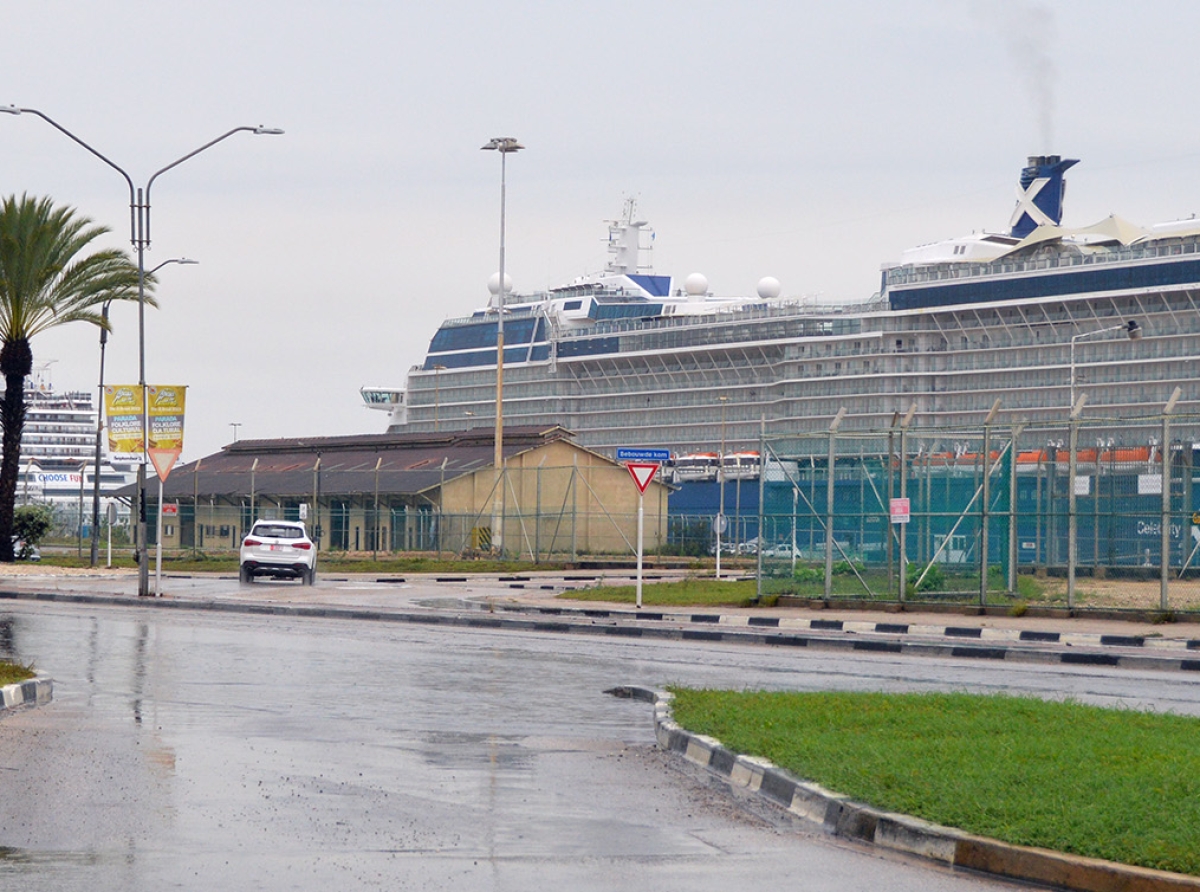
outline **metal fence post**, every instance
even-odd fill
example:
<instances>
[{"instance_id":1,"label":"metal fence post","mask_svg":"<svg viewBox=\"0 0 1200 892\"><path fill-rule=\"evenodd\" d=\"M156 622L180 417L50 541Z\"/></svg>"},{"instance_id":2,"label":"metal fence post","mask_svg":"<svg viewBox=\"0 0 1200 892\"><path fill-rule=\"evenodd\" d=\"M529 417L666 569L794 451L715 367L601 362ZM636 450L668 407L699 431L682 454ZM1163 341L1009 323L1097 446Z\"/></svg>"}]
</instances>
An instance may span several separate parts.
<instances>
[{"instance_id":1,"label":"metal fence post","mask_svg":"<svg viewBox=\"0 0 1200 892\"><path fill-rule=\"evenodd\" d=\"M766 497L765 482L767 471L768 458L765 435L765 416L761 416L760 422L759 463L758 495L759 501L758 516L756 576L756 600L761 601L763 594L763 562L766 545L765 532L765 517Z\"/></svg>"},{"instance_id":2,"label":"metal fence post","mask_svg":"<svg viewBox=\"0 0 1200 892\"><path fill-rule=\"evenodd\" d=\"M983 466L981 520L979 606L985 608L988 584L989 556L989 530L991 451L991 426L999 410L1002 400L996 399L983 424Z\"/></svg>"},{"instance_id":3,"label":"metal fence post","mask_svg":"<svg viewBox=\"0 0 1200 892\"><path fill-rule=\"evenodd\" d=\"M917 408L917 403L913 402L901 422L900 436L899 479L901 500L907 498L907 470L906 466L907 452L907 438L908 430ZM900 523L899 528L898 568L899 572L899 600L902 604L905 600L907 580L906 532L908 524Z\"/></svg>"},{"instance_id":4,"label":"metal fence post","mask_svg":"<svg viewBox=\"0 0 1200 892\"><path fill-rule=\"evenodd\" d=\"M827 600L832 594L834 531L835 468L836 458L836 433L847 412L847 408L841 407L831 423L828 432L826 511L825 564L824 595Z\"/></svg>"},{"instance_id":5,"label":"metal fence post","mask_svg":"<svg viewBox=\"0 0 1200 892\"><path fill-rule=\"evenodd\" d=\"M1163 408L1162 431L1162 450L1160 544L1160 610L1165 613L1169 608L1168 586L1170 554L1171 482L1170 420L1176 404L1182 393L1182 389L1177 385Z\"/></svg>"},{"instance_id":6,"label":"metal fence post","mask_svg":"<svg viewBox=\"0 0 1200 892\"><path fill-rule=\"evenodd\" d=\"M1077 563L1077 520L1076 511L1077 505L1076 482L1078 435L1079 417L1086 402L1086 394L1081 394L1071 410L1069 420L1069 466L1067 486L1068 491L1068 569L1067 606L1070 611L1075 605L1075 582Z\"/></svg>"},{"instance_id":7,"label":"metal fence post","mask_svg":"<svg viewBox=\"0 0 1200 892\"><path fill-rule=\"evenodd\" d=\"M251 466L250 485L249 520L249 525L252 526L256 519L256 473L259 462L259 458L255 457Z\"/></svg>"},{"instance_id":8,"label":"metal fence post","mask_svg":"<svg viewBox=\"0 0 1200 892\"><path fill-rule=\"evenodd\" d=\"M1008 561L1007 587L1010 594L1017 594L1018 565L1019 557L1017 527L1018 479L1017 474L1018 468L1017 464L1020 453L1018 440L1024 427L1023 423L1014 425L1011 434L1009 470L1009 496Z\"/></svg>"},{"instance_id":9,"label":"metal fence post","mask_svg":"<svg viewBox=\"0 0 1200 892\"><path fill-rule=\"evenodd\" d=\"M899 412L895 412L888 433L887 482L887 496L889 507L894 496L895 456L895 447L894 440L896 427L901 417ZM886 539L887 581L887 591L892 591L895 583L894 576L894 550L895 534L890 519L890 507L885 521Z\"/></svg>"}]
</instances>

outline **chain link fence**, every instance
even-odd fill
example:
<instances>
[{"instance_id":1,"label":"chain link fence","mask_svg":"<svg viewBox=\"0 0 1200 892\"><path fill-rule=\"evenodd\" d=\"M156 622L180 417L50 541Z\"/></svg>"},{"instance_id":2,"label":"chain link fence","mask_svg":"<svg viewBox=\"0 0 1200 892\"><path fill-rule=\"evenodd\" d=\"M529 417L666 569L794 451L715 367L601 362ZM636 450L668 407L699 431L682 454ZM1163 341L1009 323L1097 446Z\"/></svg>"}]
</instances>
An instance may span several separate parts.
<instances>
[{"instance_id":1,"label":"chain link fence","mask_svg":"<svg viewBox=\"0 0 1200 892\"><path fill-rule=\"evenodd\" d=\"M763 592L821 599L859 598L898 602L936 600L1023 609L1040 603L1071 608L1122 608L1169 612L1200 608L1200 518L1195 479L1200 417L1166 415L1122 421L1077 417L1060 424L986 424L971 430L930 430L898 420L888 432L822 434L765 442L759 567Z\"/></svg>"}]
</instances>

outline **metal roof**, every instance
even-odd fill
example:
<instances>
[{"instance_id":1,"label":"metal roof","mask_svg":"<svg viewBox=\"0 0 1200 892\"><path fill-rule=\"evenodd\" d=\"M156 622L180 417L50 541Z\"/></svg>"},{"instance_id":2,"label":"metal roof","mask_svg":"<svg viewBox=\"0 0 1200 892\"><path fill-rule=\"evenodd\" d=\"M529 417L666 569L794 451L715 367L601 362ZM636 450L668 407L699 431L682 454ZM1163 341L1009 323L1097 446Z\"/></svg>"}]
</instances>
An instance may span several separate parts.
<instances>
[{"instance_id":1,"label":"metal roof","mask_svg":"<svg viewBox=\"0 0 1200 892\"><path fill-rule=\"evenodd\" d=\"M164 497L233 497L255 492L277 496L311 497L319 475L319 491L322 496L361 494L376 492L414 497L455 478L494 466L494 431L490 427L444 433L390 434L238 441L196 461L174 467L164 487ZM505 427L503 449L505 460L557 440L570 440L571 433L560 426ZM120 495L135 496L136 485L124 488Z\"/></svg>"}]
</instances>

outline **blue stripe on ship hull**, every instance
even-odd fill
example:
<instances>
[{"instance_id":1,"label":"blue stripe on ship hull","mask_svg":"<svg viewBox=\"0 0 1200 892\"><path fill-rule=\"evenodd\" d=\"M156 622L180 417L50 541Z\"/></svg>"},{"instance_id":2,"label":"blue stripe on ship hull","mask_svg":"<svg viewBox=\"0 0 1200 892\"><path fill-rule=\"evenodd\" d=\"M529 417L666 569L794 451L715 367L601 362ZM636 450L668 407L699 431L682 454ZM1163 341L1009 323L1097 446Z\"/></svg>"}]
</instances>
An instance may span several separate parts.
<instances>
[{"instance_id":1,"label":"blue stripe on ship hull","mask_svg":"<svg viewBox=\"0 0 1200 892\"><path fill-rule=\"evenodd\" d=\"M1186 260L1168 263L1073 271L999 280L962 282L890 291L889 304L894 311L966 304L1060 296L1128 289L1142 289L1187 284L1200 283L1200 260Z\"/></svg>"}]
</instances>

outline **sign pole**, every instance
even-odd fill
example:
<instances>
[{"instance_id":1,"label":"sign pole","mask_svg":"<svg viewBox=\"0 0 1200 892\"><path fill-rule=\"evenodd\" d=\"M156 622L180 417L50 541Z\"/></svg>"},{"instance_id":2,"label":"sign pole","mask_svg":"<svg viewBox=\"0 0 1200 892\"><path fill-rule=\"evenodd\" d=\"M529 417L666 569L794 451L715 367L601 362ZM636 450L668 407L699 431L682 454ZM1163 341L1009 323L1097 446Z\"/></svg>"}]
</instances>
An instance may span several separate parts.
<instances>
[{"instance_id":1,"label":"sign pole","mask_svg":"<svg viewBox=\"0 0 1200 892\"><path fill-rule=\"evenodd\" d=\"M161 575L162 553L163 523L163 480L159 476L158 489L158 496L156 536L156 560L155 583L155 597L161 597Z\"/></svg>"},{"instance_id":2,"label":"sign pole","mask_svg":"<svg viewBox=\"0 0 1200 892\"><path fill-rule=\"evenodd\" d=\"M640 610L642 606L643 582L644 492L661 467L657 462L665 454L669 459L669 454L663 450L638 450L620 449L617 458L649 458L651 461L627 461L626 466L639 492L637 518L637 541L636 548L637 564L636 587L636 607Z\"/></svg>"},{"instance_id":3,"label":"sign pole","mask_svg":"<svg viewBox=\"0 0 1200 892\"><path fill-rule=\"evenodd\" d=\"M637 571L636 594L636 606L639 611L642 607L643 577L643 544L644 522L644 491L639 491L639 497L637 519Z\"/></svg>"}]
</instances>

